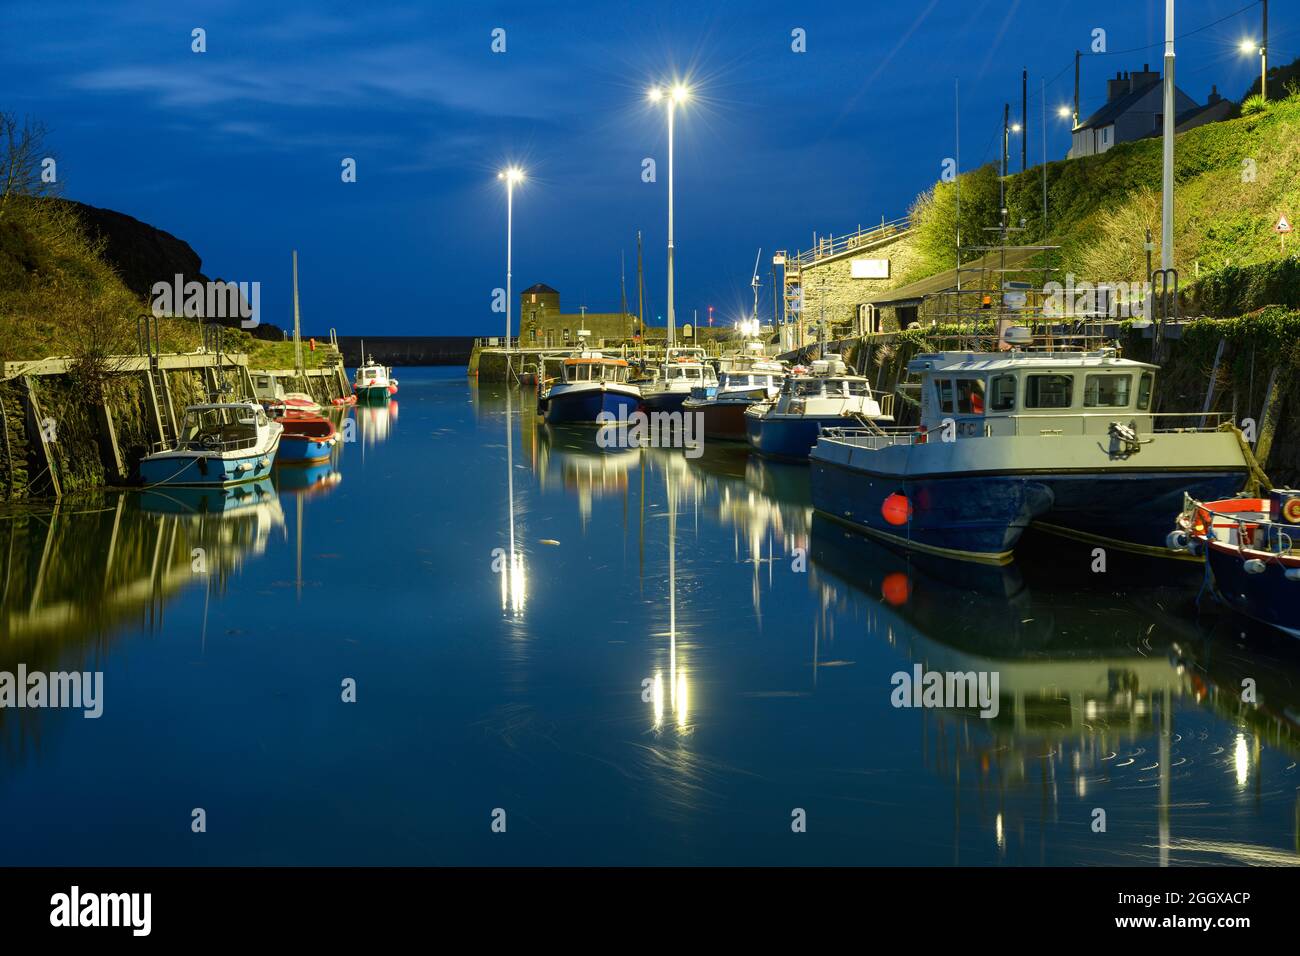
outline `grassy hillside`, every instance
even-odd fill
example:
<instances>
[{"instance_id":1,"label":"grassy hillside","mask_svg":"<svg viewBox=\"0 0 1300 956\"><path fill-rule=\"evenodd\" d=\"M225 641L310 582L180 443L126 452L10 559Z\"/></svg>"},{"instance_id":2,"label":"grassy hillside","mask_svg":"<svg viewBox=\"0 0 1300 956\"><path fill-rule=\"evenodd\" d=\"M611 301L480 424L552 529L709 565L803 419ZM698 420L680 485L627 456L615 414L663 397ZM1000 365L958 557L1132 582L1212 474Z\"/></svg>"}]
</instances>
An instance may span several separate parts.
<instances>
[{"instance_id":1,"label":"grassy hillside","mask_svg":"<svg viewBox=\"0 0 1300 956\"><path fill-rule=\"evenodd\" d=\"M91 360L98 356L137 352L137 317L148 309L146 294L129 288L105 252L113 239L98 228L87 229L83 206L48 197L10 196L0 209L0 362L62 356ZM256 367L293 367L292 343L255 338L243 329L227 327L226 344L230 351L247 352ZM200 327L193 319L163 319L160 323L160 343L165 351L189 352L201 345ZM170 276L173 265L170 257L152 267L156 276ZM134 273L151 268L140 260L139 244L128 268ZM181 246L185 244L136 222L140 232L156 233ZM91 210L102 218L136 221L101 210ZM308 362L315 365L323 354L306 352Z\"/></svg>"},{"instance_id":2,"label":"grassy hillside","mask_svg":"<svg viewBox=\"0 0 1300 956\"><path fill-rule=\"evenodd\" d=\"M1261 112L1187 131L1176 139L1175 257L1184 287L1195 279L1198 265L1201 277L1228 267L1250 266L1283 258L1273 226L1281 215L1300 219L1300 95L1270 102ZM1154 259L1159 262L1161 163L1161 140L1153 138L1120 145L1101 155L1047 164L1048 214L1044 230L1041 167L1008 177L1006 188L1011 223L1026 222L1012 242L1060 244L1061 267L1079 278L1094 281L1133 281L1145 278L1144 230L1151 228L1156 244ZM917 200L912 210L920 261L906 278L912 280L952 266L956 225L956 185L941 183ZM998 178L992 165L961 175L961 222L964 244L977 244L984 227L998 224ZM1300 236L1288 238L1287 257L1300 247Z\"/></svg>"}]
</instances>

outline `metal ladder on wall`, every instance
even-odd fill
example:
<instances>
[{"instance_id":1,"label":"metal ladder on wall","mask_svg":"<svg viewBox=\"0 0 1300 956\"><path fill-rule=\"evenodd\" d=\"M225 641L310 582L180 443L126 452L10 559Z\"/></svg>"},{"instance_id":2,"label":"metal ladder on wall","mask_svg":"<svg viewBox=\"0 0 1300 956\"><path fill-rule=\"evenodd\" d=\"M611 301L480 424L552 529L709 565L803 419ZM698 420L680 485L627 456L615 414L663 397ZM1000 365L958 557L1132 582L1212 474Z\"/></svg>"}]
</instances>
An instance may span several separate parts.
<instances>
[{"instance_id":1,"label":"metal ladder on wall","mask_svg":"<svg viewBox=\"0 0 1300 956\"><path fill-rule=\"evenodd\" d=\"M159 363L159 337L158 318L150 313L141 313L137 321L137 342L139 355L148 356L148 374L154 396L154 405L156 409L160 426L160 441L169 446L177 440L178 434L170 393L162 370Z\"/></svg>"}]
</instances>

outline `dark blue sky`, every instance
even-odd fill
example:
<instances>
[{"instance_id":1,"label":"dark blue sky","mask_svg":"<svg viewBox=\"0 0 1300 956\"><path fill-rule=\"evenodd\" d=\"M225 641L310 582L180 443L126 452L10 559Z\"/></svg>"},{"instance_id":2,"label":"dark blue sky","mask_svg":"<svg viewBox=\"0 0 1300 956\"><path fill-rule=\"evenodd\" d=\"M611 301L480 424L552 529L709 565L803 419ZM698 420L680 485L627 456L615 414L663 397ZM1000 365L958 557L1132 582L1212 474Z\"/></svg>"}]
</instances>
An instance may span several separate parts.
<instances>
[{"instance_id":1,"label":"dark blue sky","mask_svg":"<svg viewBox=\"0 0 1300 956\"><path fill-rule=\"evenodd\" d=\"M1107 75L1161 61L1163 0L906 0L848 3L347 3L167 2L51 2L10 7L0 37L0 107L45 120L67 197L133 214L190 242L210 276L262 283L263 320L290 324L290 249L299 248L304 329L352 334L495 334L503 320L490 310L492 289L504 285L505 198L495 171L511 160L526 167L530 178L515 195L515 290L543 281L561 290L565 311L619 309L619 251L626 250L633 307L636 229L644 231L650 319L664 312L665 120L645 102L645 90L653 81L684 75L698 94L678 115L676 257L679 322L712 303L727 320L749 309L749 275L758 249L807 247L814 231L840 233L903 213L954 152L953 81L961 80L961 161L966 170L998 156L1002 102L1019 114L1021 68L1030 69L1030 164L1041 157L1038 82L1048 78L1048 155L1059 159L1068 147L1068 125L1051 114L1072 98L1072 51L1089 48L1093 28L1104 28L1111 55L1084 58L1082 113L1102 105ZM1238 99L1256 75L1258 60L1238 53L1241 38L1258 35L1260 7L1242 0L1178 0L1178 34L1227 18L1179 42L1179 86L1202 102L1213 84ZM1271 63L1289 62L1300 54L1294 9L1275 2L1270 12ZM342 158L357 159L358 182L340 182ZM641 160L659 161L658 183L641 182ZM194 27L207 30L207 53L190 52ZM794 28L806 30L807 53L791 52ZM506 53L491 52L491 32L506 29Z\"/></svg>"}]
</instances>

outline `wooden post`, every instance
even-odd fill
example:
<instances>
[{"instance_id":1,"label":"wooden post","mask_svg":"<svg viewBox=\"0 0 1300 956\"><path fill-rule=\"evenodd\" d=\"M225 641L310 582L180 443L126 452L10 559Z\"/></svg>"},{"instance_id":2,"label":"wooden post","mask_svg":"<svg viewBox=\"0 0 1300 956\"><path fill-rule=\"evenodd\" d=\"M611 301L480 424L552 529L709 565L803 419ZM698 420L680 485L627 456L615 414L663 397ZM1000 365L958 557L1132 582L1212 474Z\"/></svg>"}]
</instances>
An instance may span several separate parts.
<instances>
[{"instance_id":1,"label":"wooden post","mask_svg":"<svg viewBox=\"0 0 1300 956\"><path fill-rule=\"evenodd\" d=\"M96 404L100 438L99 445L101 460L106 472L115 481L123 481L128 477L125 465L116 437L114 423L111 410L106 400Z\"/></svg>"},{"instance_id":2,"label":"wooden post","mask_svg":"<svg viewBox=\"0 0 1300 956\"><path fill-rule=\"evenodd\" d=\"M1265 400L1263 416L1255 449L1255 455L1261 467L1266 469L1277 422L1279 406L1277 384L1278 374L1281 366L1276 366L1271 373L1265 395Z\"/></svg>"},{"instance_id":3,"label":"wooden post","mask_svg":"<svg viewBox=\"0 0 1300 956\"><path fill-rule=\"evenodd\" d=\"M46 472L55 497L61 496L61 487L55 453L51 448L43 427L43 418L31 376L22 376L26 391L28 419L28 434L37 436L35 444L39 449ZM30 493L32 484L29 476L28 488Z\"/></svg>"},{"instance_id":4,"label":"wooden post","mask_svg":"<svg viewBox=\"0 0 1300 956\"><path fill-rule=\"evenodd\" d=\"M1217 373L1226 345L1226 338L1221 338L1217 348L1216 354L1210 376L1202 416L1198 427L1205 428L1207 416L1212 407L1215 394L1217 379Z\"/></svg>"}]
</instances>

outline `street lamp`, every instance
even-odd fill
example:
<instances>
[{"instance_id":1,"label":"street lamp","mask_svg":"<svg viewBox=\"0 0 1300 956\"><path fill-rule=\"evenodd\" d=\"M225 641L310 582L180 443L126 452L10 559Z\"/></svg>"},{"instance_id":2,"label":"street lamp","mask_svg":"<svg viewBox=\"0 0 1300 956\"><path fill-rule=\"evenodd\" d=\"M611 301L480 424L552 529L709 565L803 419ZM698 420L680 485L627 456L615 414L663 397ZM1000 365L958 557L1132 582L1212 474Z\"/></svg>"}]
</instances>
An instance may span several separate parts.
<instances>
[{"instance_id":1,"label":"street lamp","mask_svg":"<svg viewBox=\"0 0 1300 956\"><path fill-rule=\"evenodd\" d=\"M505 346L507 357L507 372L509 368L509 361L511 330L511 290L512 268L512 238L513 192L515 184L524 180L524 173L519 167L511 166L498 172L498 179L506 182L507 194L507 262Z\"/></svg>"},{"instance_id":2,"label":"street lamp","mask_svg":"<svg viewBox=\"0 0 1300 956\"><path fill-rule=\"evenodd\" d=\"M1258 54L1261 59L1261 96L1267 99L1266 86L1267 63L1266 48L1252 39L1244 39L1239 46L1239 51L1244 55Z\"/></svg>"},{"instance_id":3,"label":"street lamp","mask_svg":"<svg viewBox=\"0 0 1300 956\"><path fill-rule=\"evenodd\" d=\"M671 347L675 341L674 268L674 174L674 116L676 106L686 101L690 95L690 89L681 83L677 83L670 87L652 87L647 94L650 102L657 104L664 101L667 105L668 155L668 231L667 254L667 346Z\"/></svg>"}]
</instances>

